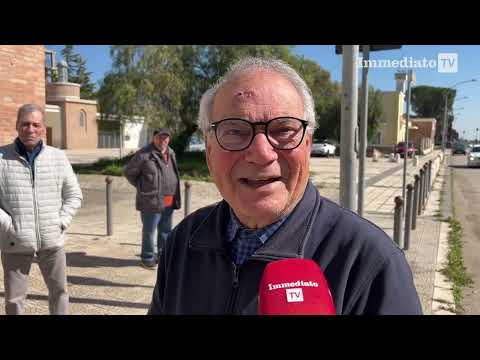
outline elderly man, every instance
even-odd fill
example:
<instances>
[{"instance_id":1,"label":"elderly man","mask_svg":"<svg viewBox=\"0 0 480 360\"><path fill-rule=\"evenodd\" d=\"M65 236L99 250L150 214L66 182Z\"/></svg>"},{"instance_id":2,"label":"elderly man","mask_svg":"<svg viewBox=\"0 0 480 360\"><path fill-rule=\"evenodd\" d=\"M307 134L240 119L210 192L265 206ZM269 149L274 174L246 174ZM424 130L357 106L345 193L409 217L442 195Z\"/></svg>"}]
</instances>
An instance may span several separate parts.
<instances>
[{"instance_id":1,"label":"elderly man","mask_svg":"<svg viewBox=\"0 0 480 360\"><path fill-rule=\"evenodd\" d=\"M152 142L137 152L124 169L124 174L128 181L137 188L136 209L140 212L143 226L142 233L141 265L146 269L155 270L159 255L162 251L165 243L171 230L173 210L181 208L180 185L180 178L174 151L169 147L170 133L167 128L160 128L153 132Z\"/></svg>"},{"instance_id":2,"label":"elderly man","mask_svg":"<svg viewBox=\"0 0 480 360\"><path fill-rule=\"evenodd\" d=\"M315 120L314 105L310 90L298 74L289 66L281 61L247 58L234 65L216 86L206 92L200 102L199 121L207 142L206 156L209 169L224 201L199 210L190 215L173 230L165 256L164 267L159 269L149 314L257 314L259 284L265 265L274 260L296 258L313 259L323 271L331 290L337 314L421 314L421 307L413 282L411 271L402 252L382 230L368 221L320 196L316 188L308 181L310 151Z\"/></svg>"},{"instance_id":3,"label":"elderly man","mask_svg":"<svg viewBox=\"0 0 480 360\"><path fill-rule=\"evenodd\" d=\"M72 168L64 152L58 149L45 145L42 140L45 133L44 112L39 106L32 104L25 104L18 111L16 126L18 136L12 144L0 148L0 246L5 288L5 306L6 314L22 314L24 310L24 303L28 287L28 277L33 259L36 254L40 269L49 291L49 314L63 315L68 313L69 300L67 291L66 258L64 247L65 232L81 205L82 193Z\"/></svg>"}]
</instances>

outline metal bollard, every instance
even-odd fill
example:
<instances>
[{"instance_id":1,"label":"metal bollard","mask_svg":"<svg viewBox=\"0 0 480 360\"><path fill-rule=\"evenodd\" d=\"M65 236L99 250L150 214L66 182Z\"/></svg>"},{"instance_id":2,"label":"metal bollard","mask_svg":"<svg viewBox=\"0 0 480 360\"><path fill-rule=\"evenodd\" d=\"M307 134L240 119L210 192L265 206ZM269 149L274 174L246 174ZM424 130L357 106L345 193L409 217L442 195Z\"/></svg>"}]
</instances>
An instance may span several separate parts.
<instances>
[{"instance_id":1,"label":"metal bollard","mask_svg":"<svg viewBox=\"0 0 480 360\"><path fill-rule=\"evenodd\" d=\"M420 178L419 187L419 193L418 206L418 210L417 214L420 215L422 214L423 202L422 204L423 198L424 180L424 173L423 168L421 168L419 174Z\"/></svg>"},{"instance_id":2,"label":"metal bollard","mask_svg":"<svg viewBox=\"0 0 480 360\"><path fill-rule=\"evenodd\" d=\"M425 163L423 167L424 169L424 183L423 196L422 211L424 211L425 210L428 196L428 165L426 164Z\"/></svg>"},{"instance_id":3,"label":"metal bollard","mask_svg":"<svg viewBox=\"0 0 480 360\"><path fill-rule=\"evenodd\" d=\"M184 211L185 217L189 215L190 214L191 204L191 185L188 181L186 182L185 183L185 207Z\"/></svg>"},{"instance_id":4,"label":"metal bollard","mask_svg":"<svg viewBox=\"0 0 480 360\"><path fill-rule=\"evenodd\" d=\"M424 165L428 165L426 166L427 172L427 194L425 203L427 203L429 198L430 198L430 162L428 162Z\"/></svg>"},{"instance_id":5,"label":"metal bollard","mask_svg":"<svg viewBox=\"0 0 480 360\"><path fill-rule=\"evenodd\" d=\"M402 196L396 196L394 200L395 201L394 220L394 228L393 239L396 244L401 248L403 248L402 239L402 211L403 201L401 197Z\"/></svg>"},{"instance_id":6,"label":"metal bollard","mask_svg":"<svg viewBox=\"0 0 480 360\"><path fill-rule=\"evenodd\" d=\"M412 184L408 184L407 187L407 197L405 221L404 240L404 244L403 248L404 250L408 250L409 249L410 239L410 234L412 222L412 211L413 188Z\"/></svg>"},{"instance_id":7,"label":"metal bollard","mask_svg":"<svg viewBox=\"0 0 480 360\"><path fill-rule=\"evenodd\" d=\"M111 236L113 233L112 209L112 178L109 176L105 179L106 183L106 203L107 225L107 236Z\"/></svg>"},{"instance_id":8,"label":"metal bollard","mask_svg":"<svg viewBox=\"0 0 480 360\"><path fill-rule=\"evenodd\" d=\"M416 222L418 211L419 191L420 191L419 187L420 179L419 175L415 175L414 178L414 193L412 211L412 222L411 229L414 230L416 229Z\"/></svg>"},{"instance_id":9,"label":"metal bollard","mask_svg":"<svg viewBox=\"0 0 480 360\"><path fill-rule=\"evenodd\" d=\"M433 178L432 174L433 162L431 159L428 164L429 172L429 180L428 184L429 186L429 190L428 188L429 194L430 194L432 190L432 176Z\"/></svg>"}]
</instances>

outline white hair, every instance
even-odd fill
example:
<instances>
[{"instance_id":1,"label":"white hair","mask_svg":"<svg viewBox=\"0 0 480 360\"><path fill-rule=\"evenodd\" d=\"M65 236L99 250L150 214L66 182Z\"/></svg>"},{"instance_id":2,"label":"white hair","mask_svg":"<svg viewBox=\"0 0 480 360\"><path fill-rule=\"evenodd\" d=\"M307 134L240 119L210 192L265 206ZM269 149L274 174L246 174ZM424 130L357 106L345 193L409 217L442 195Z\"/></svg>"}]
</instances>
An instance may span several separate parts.
<instances>
[{"instance_id":1,"label":"white hair","mask_svg":"<svg viewBox=\"0 0 480 360\"><path fill-rule=\"evenodd\" d=\"M44 109L38 105L34 104L23 104L17 111L17 119L16 124L17 128L21 120L22 120L31 113L35 112L39 112L42 116L42 122L45 123L44 119L45 115Z\"/></svg>"},{"instance_id":2,"label":"white hair","mask_svg":"<svg viewBox=\"0 0 480 360\"><path fill-rule=\"evenodd\" d=\"M311 91L300 75L289 65L281 60L252 57L246 57L231 66L225 75L220 78L218 82L204 93L201 99L199 109L198 124L206 139L210 128L212 108L214 99L219 89L225 84L243 73L251 71L266 71L278 73L290 81L295 88L302 99L304 107L304 118L308 123L307 130L312 133L316 126L314 103Z\"/></svg>"}]
</instances>

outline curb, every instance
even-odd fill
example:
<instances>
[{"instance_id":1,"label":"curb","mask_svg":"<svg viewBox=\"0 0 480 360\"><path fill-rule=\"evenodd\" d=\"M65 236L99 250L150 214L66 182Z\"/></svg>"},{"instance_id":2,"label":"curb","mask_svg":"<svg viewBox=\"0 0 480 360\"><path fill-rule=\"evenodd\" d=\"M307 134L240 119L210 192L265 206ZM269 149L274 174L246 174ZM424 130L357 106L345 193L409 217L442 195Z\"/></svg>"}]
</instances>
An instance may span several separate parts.
<instances>
[{"instance_id":1,"label":"curb","mask_svg":"<svg viewBox=\"0 0 480 360\"><path fill-rule=\"evenodd\" d=\"M455 315L457 314L450 309L455 309L454 299L452 290L453 286L452 282L448 280L446 276L441 273L441 271L447 261L448 248L448 242L449 226L447 222L441 221L440 233L435 271L434 290L432 300L432 315ZM444 162L443 167L444 173L449 173L449 177L444 180L441 191L446 193L448 197L451 193L450 183L451 169L449 169L450 159L452 158L448 157L444 157L449 160ZM442 213L446 210L450 215L452 209L442 209ZM451 202L447 201L445 201L451 208Z\"/></svg>"},{"instance_id":2,"label":"curb","mask_svg":"<svg viewBox=\"0 0 480 360\"><path fill-rule=\"evenodd\" d=\"M432 315L456 315L453 311L449 310L455 308L451 282L440 272L447 260L448 248L448 234L449 228L447 222L442 222L441 224L436 267L435 272L434 289L432 303Z\"/></svg>"}]
</instances>

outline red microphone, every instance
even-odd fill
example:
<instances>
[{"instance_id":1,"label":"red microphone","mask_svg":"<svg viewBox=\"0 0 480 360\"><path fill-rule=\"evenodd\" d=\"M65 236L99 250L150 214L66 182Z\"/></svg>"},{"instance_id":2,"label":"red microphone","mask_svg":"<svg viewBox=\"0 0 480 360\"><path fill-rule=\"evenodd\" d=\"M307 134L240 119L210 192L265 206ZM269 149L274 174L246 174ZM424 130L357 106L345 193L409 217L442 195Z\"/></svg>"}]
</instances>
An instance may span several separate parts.
<instances>
[{"instance_id":1,"label":"red microphone","mask_svg":"<svg viewBox=\"0 0 480 360\"><path fill-rule=\"evenodd\" d=\"M336 315L333 299L326 280L320 268L313 260L307 259L287 259L272 262L267 265L265 269L260 283L258 307L258 313L261 315Z\"/></svg>"}]
</instances>

